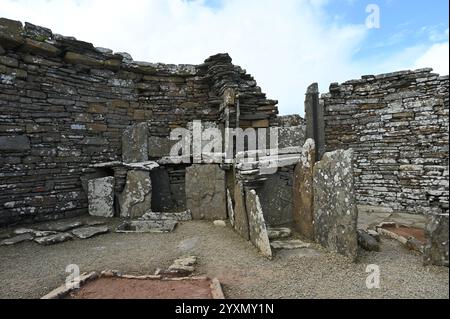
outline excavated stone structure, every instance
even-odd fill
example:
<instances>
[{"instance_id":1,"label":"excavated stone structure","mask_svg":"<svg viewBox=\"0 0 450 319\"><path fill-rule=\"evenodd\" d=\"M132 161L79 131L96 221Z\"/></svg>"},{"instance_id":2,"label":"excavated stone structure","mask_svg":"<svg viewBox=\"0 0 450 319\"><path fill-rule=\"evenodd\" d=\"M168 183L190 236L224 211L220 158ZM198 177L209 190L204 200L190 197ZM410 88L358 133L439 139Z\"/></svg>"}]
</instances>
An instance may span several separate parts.
<instances>
[{"instance_id":1,"label":"excavated stone structure","mask_svg":"<svg viewBox=\"0 0 450 319\"><path fill-rule=\"evenodd\" d=\"M134 61L128 53L117 53L76 39L55 34L49 29L31 24L0 18L0 226L79 216L88 213L95 216L125 218L119 232L173 232L177 223L195 219L210 220L221 226L226 219L242 238L251 242L266 257L271 258L278 249L303 249L314 241L353 260L357 257L357 213L365 209L424 214L429 218L424 260L428 264L448 265L448 77L440 77L427 69L371 76L330 86L330 92L319 97L318 84L313 84L307 89L305 102L306 120L297 115L278 116L277 101L268 99L251 75L233 62L227 53L211 56L200 65L174 65ZM59 233L43 242L52 243L72 239L71 234ZM90 238L93 230L89 229L76 237ZM21 234L16 241L31 240L34 236ZM227 148L227 139L238 143ZM217 143L216 134L226 139Z\"/></svg>"}]
</instances>

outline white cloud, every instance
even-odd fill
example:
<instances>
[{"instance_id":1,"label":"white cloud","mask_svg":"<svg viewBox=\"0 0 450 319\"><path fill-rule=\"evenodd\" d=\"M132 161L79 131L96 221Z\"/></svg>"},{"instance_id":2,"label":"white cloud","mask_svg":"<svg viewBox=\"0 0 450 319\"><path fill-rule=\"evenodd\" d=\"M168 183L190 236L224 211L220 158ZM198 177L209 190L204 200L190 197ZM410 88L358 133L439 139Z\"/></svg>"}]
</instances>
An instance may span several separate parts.
<instances>
[{"instance_id":1,"label":"white cloud","mask_svg":"<svg viewBox=\"0 0 450 319\"><path fill-rule=\"evenodd\" d=\"M423 55L418 58L415 64L415 68L432 67L436 73L443 75L449 75L449 45L448 41L443 43L433 44Z\"/></svg>"},{"instance_id":2,"label":"white cloud","mask_svg":"<svg viewBox=\"0 0 450 319\"><path fill-rule=\"evenodd\" d=\"M208 56L221 52L229 52L234 63L240 65L253 75L269 98L279 99L280 114L303 113L304 94L307 86L313 82L319 82L321 91L327 91L330 82L347 80L364 74L385 72L378 69L379 63L354 61L353 57L366 37L368 30L362 25L335 24L323 9L328 0L285 0L281 1L261 0L226 0L218 10L206 7L203 0L188 1L178 0L68 0L64 1L50 0L1 0L0 16L49 27L56 33L74 36L81 40L92 42L97 46L108 47L117 52L124 51L129 52L135 60L170 63L202 63ZM394 71L399 66L388 63L386 67L395 67L387 71Z\"/></svg>"}]
</instances>

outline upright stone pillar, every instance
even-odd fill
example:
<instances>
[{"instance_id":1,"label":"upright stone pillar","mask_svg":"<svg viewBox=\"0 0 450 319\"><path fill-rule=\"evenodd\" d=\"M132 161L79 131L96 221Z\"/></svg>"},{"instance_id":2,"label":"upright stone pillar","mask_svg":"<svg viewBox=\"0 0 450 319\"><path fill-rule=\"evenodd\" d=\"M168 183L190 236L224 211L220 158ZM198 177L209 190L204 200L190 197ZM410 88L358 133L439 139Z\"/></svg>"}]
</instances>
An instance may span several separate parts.
<instances>
[{"instance_id":1,"label":"upright stone pillar","mask_svg":"<svg viewBox=\"0 0 450 319\"><path fill-rule=\"evenodd\" d=\"M314 241L314 196L313 187L314 181L315 147L313 139L308 139L303 147L300 160L296 166L294 171L293 194L293 213L294 225L297 231L306 239Z\"/></svg>"},{"instance_id":2,"label":"upright stone pillar","mask_svg":"<svg viewBox=\"0 0 450 319\"><path fill-rule=\"evenodd\" d=\"M426 265L449 266L449 214L432 214L432 213L427 216L426 235L426 243L424 249L424 264Z\"/></svg>"},{"instance_id":3,"label":"upright stone pillar","mask_svg":"<svg viewBox=\"0 0 450 319\"><path fill-rule=\"evenodd\" d=\"M319 98L319 92L317 83L312 83L308 88L306 93L305 104L306 133L306 138L312 138L315 142L316 156L316 161L320 160L323 155L325 151L325 132L324 113L324 109L323 102Z\"/></svg>"}]
</instances>

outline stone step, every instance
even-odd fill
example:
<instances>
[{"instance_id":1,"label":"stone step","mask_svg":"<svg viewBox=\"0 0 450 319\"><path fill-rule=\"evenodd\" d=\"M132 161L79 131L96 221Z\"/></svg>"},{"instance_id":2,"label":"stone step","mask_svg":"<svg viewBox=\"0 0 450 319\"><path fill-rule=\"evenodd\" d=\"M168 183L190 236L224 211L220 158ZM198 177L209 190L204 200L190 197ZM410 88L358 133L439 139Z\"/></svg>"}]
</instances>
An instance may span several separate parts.
<instances>
[{"instance_id":1,"label":"stone step","mask_svg":"<svg viewBox=\"0 0 450 319\"><path fill-rule=\"evenodd\" d=\"M156 221L163 221L167 220L182 221L188 221L192 220L192 215L190 210L189 210L182 212L170 213L152 212L148 212L142 216L141 220Z\"/></svg>"},{"instance_id":2,"label":"stone step","mask_svg":"<svg viewBox=\"0 0 450 319\"><path fill-rule=\"evenodd\" d=\"M293 239L289 240L282 240L272 241L271 244L272 249L276 250L285 249L289 250L305 248L309 248L310 244L297 239Z\"/></svg>"},{"instance_id":3,"label":"stone step","mask_svg":"<svg viewBox=\"0 0 450 319\"><path fill-rule=\"evenodd\" d=\"M269 239L272 240L282 239L291 237L292 233L291 229L284 227L269 227L267 230Z\"/></svg>"}]
</instances>

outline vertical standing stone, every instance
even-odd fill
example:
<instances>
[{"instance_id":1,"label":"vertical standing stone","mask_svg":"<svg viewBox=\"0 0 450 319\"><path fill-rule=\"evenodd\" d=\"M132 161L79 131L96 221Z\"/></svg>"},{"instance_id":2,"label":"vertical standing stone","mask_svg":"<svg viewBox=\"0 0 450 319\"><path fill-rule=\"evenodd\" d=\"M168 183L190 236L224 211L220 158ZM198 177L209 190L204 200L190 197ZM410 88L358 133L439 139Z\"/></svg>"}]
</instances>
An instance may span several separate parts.
<instances>
[{"instance_id":1,"label":"vertical standing stone","mask_svg":"<svg viewBox=\"0 0 450 319\"><path fill-rule=\"evenodd\" d=\"M124 130L122 137L122 156L123 162L128 163L135 163L148 161L148 126L146 122L142 122L129 127Z\"/></svg>"},{"instance_id":2,"label":"vertical standing stone","mask_svg":"<svg viewBox=\"0 0 450 319\"><path fill-rule=\"evenodd\" d=\"M226 189L227 195L227 201L228 215L230 222L231 226L234 227L235 223L235 216L234 211L232 198L230 192L228 188Z\"/></svg>"},{"instance_id":3,"label":"vertical standing stone","mask_svg":"<svg viewBox=\"0 0 450 319\"><path fill-rule=\"evenodd\" d=\"M319 92L317 83L312 83L307 89L305 101L305 108L306 130L306 138L310 138L314 140L315 144L316 156L316 160L320 160L325 150L325 132L324 111L324 107L323 102L319 100Z\"/></svg>"},{"instance_id":4,"label":"vertical standing stone","mask_svg":"<svg viewBox=\"0 0 450 319\"><path fill-rule=\"evenodd\" d=\"M449 266L449 214L430 214L426 217L428 218L426 229L426 243L424 249L424 264L428 265Z\"/></svg>"},{"instance_id":5,"label":"vertical standing stone","mask_svg":"<svg viewBox=\"0 0 450 319\"><path fill-rule=\"evenodd\" d=\"M122 193L118 197L120 209L120 217L131 218L141 217L147 212L151 211L152 186L149 171L130 170L127 174L126 184Z\"/></svg>"},{"instance_id":6,"label":"vertical standing stone","mask_svg":"<svg viewBox=\"0 0 450 319\"><path fill-rule=\"evenodd\" d=\"M315 153L315 147L313 139L308 139L303 147L300 160L296 166L294 171L293 194L293 213L294 225L296 229L304 238L312 241L315 239L314 234L314 195L313 191L314 175Z\"/></svg>"},{"instance_id":7,"label":"vertical standing stone","mask_svg":"<svg viewBox=\"0 0 450 319\"><path fill-rule=\"evenodd\" d=\"M106 178L94 179L88 181L88 196L89 214L93 216L106 217L114 217L114 177L104 177Z\"/></svg>"},{"instance_id":8,"label":"vertical standing stone","mask_svg":"<svg viewBox=\"0 0 450 319\"><path fill-rule=\"evenodd\" d=\"M357 256L357 218L358 214L355 200L353 174L353 150L339 150L337 151L324 154L323 159L315 164L314 169L314 231L316 239L321 245L333 251L349 257L355 260Z\"/></svg>"},{"instance_id":9,"label":"vertical standing stone","mask_svg":"<svg viewBox=\"0 0 450 319\"><path fill-rule=\"evenodd\" d=\"M186 169L186 200L187 208L191 210L194 219L206 219L208 220L227 219L225 183L225 172L217 165L203 165L195 164Z\"/></svg>"},{"instance_id":10,"label":"vertical standing stone","mask_svg":"<svg viewBox=\"0 0 450 319\"><path fill-rule=\"evenodd\" d=\"M235 185L234 192L234 198L235 202L234 211L234 227L237 233L246 240L250 240L249 233L249 225L245 201L245 196L244 189L243 185L241 181L237 181Z\"/></svg>"},{"instance_id":11,"label":"vertical standing stone","mask_svg":"<svg viewBox=\"0 0 450 319\"><path fill-rule=\"evenodd\" d=\"M259 198L254 189L250 191L246 192L246 206L248 218L249 230L249 234L250 240L258 249L265 257L272 258L272 253L269 239L265 221L262 209Z\"/></svg>"}]
</instances>

